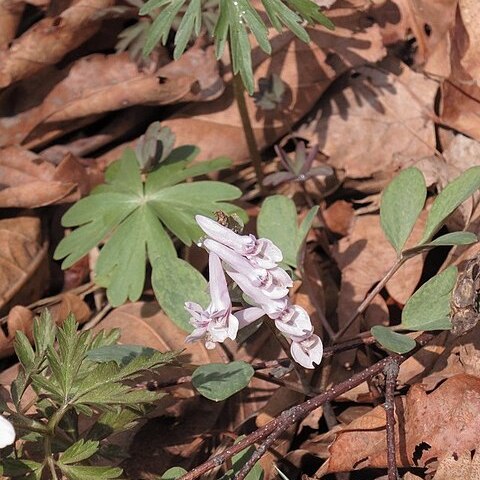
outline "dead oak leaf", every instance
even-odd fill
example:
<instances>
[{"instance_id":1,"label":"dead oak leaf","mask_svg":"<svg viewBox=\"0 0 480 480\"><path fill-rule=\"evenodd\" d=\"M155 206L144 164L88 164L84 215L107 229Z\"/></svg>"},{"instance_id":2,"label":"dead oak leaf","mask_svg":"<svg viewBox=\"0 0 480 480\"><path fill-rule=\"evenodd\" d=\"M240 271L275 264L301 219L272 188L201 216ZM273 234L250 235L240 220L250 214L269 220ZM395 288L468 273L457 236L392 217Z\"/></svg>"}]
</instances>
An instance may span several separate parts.
<instances>
[{"instance_id":1,"label":"dead oak leaf","mask_svg":"<svg viewBox=\"0 0 480 480\"><path fill-rule=\"evenodd\" d=\"M297 130L299 136L319 145L322 152L329 157L328 163L336 168L345 170L347 176L355 178L368 177L380 170L395 170L410 165L413 160L433 154L435 147L435 134L433 122L426 117L425 110L432 109L438 84L421 74L414 72L404 65L390 57L377 66L364 66L357 68L347 77L340 79L333 94L321 100L314 120Z\"/></svg>"},{"instance_id":2,"label":"dead oak leaf","mask_svg":"<svg viewBox=\"0 0 480 480\"><path fill-rule=\"evenodd\" d=\"M67 155L57 167L33 153L20 147L14 146L0 149L0 207L35 208L47 205L70 202L80 199L80 193L85 194L90 190L90 180L86 169L71 156Z\"/></svg>"},{"instance_id":3,"label":"dead oak leaf","mask_svg":"<svg viewBox=\"0 0 480 480\"><path fill-rule=\"evenodd\" d=\"M446 457L441 461L433 478L433 480L476 480L480 478L480 453L478 449L462 452L461 454L455 453Z\"/></svg>"},{"instance_id":4,"label":"dead oak leaf","mask_svg":"<svg viewBox=\"0 0 480 480\"><path fill-rule=\"evenodd\" d=\"M480 406L480 378L468 375L458 375L447 380L429 395L421 385L414 385L403 399L397 398L396 404L397 422L396 435L397 467L425 467L453 452L458 452L474 450L480 443L480 431L478 427L478 413ZM386 454L385 413L383 406L378 406L372 411L356 420L339 432L329 449L330 457L317 473L320 476L329 473L357 470L364 468L385 468L387 464Z\"/></svg>"}]
</instances>

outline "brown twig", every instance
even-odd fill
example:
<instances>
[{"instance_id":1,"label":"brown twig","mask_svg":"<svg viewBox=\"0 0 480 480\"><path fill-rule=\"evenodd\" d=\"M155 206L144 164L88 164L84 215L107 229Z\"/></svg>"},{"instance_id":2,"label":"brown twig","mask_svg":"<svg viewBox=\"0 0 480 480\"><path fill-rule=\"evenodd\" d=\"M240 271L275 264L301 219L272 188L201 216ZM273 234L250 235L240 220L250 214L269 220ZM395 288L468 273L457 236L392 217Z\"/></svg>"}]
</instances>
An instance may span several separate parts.
<instances>
[{"instance_id":1,"label":"brown twig","mask_svg":"<svg viewBox=\"0 0 480 480\"><path fill-rule=\"evenodd\" d=\"M180 480L194 480L210 470L211 469L220 465L227 459L240 452L246 448L261 440L266 441L269 445L294 423L304 418L311 412L326 402L334 399L362 383L373 376L383 371L385 367L389 364L391 356L381 360L372 366L354 375L350 378L336 385L322 393L308 400L285 411L278 417L266 424L223 452L211 458L202 464L181 477ZM236 480L242 480L251 468L265 452L265 448L261 448L255 451L250 459L237 475ZM400 364L406 357L395 354L394 356Z\"/></svg>"},{"instance_id":2,"label":"brown twig","mask_svg":"<svg viewBox=\"0 0 480 480\"><path fill-rule=\"evenodd\" d=\"M384 406L386 414L386 430L387 454L388 480L398 480L398 473L396 465L396 454L395 431L395 406L394 393L396 385L396 382L399 371L399 365L394 357L392 357L384 370L386 379L385 388L385 404Z\"/></svg>"},{"instance_id":3,"label":"brown twig","mask_svg":"<svg viewBox=\"0 0 480 480\"><path fill-rule=\"evenodd\" d=\"M397 260L392 266L382 279L368 295L344 326L339 330L333 338L333 341L336 342L344 335L351 326L358 316L365 311L368 306L372 301L375 297L383 288L390 279L405 262L409 257L404 256L400 256Z\"/></svg>"}]
</instances>

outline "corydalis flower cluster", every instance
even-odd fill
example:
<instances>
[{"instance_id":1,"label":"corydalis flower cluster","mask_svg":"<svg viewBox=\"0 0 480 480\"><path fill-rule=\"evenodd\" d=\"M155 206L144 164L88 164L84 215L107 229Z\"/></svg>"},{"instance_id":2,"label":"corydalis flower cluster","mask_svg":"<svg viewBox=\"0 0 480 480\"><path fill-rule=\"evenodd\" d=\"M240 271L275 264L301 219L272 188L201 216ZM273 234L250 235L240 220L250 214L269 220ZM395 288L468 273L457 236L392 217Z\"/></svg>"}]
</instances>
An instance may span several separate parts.
<instances>
[{"instance_id":1,"label":"corydalis flower cluster","mask_svg":"<svg viewBox=\"0 0 480 480\"><path fill-rule=\"evenodd\" d=\"M291 278L278 264L282 259L282 252L270 240L256 237L252 235L239 235L209 218L198 215L195 219L207 236L202 245L209 251L209 286L211 303L205 310L198 304L187 302L184 306L191 315L191 323L195 329L187 338L188 343L205 337L207 348L214 348L215 343L224 341L228 338L235 339L238 330L258 319L265 314L272 319L280 332L291 340L291 354L298 363L307 368L314 368L313 364L320 364L323 352L321 339L313 333L313 328L308 314L303 308L290 302L288 295L292 282ZM256 306L233 313L224 270Z\"/></svg>"}]
</instances>

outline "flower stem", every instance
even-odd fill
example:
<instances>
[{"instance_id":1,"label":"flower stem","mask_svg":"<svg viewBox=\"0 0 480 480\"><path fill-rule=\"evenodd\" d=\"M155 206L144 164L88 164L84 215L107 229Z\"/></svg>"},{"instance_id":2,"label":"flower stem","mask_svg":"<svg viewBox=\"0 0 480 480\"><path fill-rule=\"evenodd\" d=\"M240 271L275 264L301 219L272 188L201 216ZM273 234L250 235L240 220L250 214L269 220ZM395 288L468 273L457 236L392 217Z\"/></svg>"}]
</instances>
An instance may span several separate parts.
<instances>
[{"instance_id":1,"label":"flower stem","mask_svg":"<svg viewBox=\"0 0 480 480\"><path fill-rule=\"evenodd\" d=\"M265 189L263 185L263 177L262 162L256 139L253 130L245 100L244 93L245 89L240 75L237 73L233 73L233 57L231 43L229 42L230 59L233 78L233 84L234 96L239 112L249 153L255 172L261 193L265 194Z\"/></svg>"}]
</instances>

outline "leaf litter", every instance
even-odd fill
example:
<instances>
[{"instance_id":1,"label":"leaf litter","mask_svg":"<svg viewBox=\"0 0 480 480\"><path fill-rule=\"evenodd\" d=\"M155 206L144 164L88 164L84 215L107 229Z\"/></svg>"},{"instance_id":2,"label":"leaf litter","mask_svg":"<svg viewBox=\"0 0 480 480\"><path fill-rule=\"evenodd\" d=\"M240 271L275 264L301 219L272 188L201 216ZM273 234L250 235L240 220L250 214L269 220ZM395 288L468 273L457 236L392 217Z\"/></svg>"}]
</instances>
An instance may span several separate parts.
<instances>
[{"instance_id":1,"label":"leaf litter","mask_svg":"<svg viewBox=\"0 0 480 480\"><path fill-rule=\"evenodd\" d=\"M14 332L22 331L31 339L33 317L47 304L60 324L71 310L79 323L98 322L96 329L121 329L121 343L148 346L163 351L182 351L179 364L139 378L139 388L161 388L170 394L160 400L154 413L118 441L131 455L122 465L130 478L154 478L175 465L189 469L230 446L239 435L253 431L306 397L293 387L297 375L282 364L255 374L247 388L222 403L206 401L191 385L192 365L241 361L254 365L278 360L284 356L266 325L258 326L239 344L227 342L224 349L208 350L200 343L184 345L185 332L173 319L179 312L167 305L180 289L167 275L176 262L197 257L195 264L205 266L197 247L165 242L180 257L160 265L151 238L143 247L151 258L154 276L141 286L130 267L124 271L136 288L113 296L98 287L76 294L94 275L95 266L107 278L118 266L112 257L106 265L91 244L75 260L81 263L81 283L62 292L62 285L72 284L51 257L64 233L59 221L66 204L77 202L103 181L108 166L120 158L127 147L135 147L151 122L159 120L176 134L176 146L195 145L200 149L190 168L222 155L232 159L231 170L215 173L200 169L198 174L229 179L230 187L252 185L248 150L233 93L229 57L217 61L206 36L193 41L180 61L171 61L169 46L157 49L147 62L136 61L129 51L114 53L120 31L139 17L134 10L111 0L83 0L52 5L45 1L0 3L0 206L4 208L0 222L0 308L3 316L0 334L0 358L11 357ZM310 313L316 332L327 338L329 328L338 333L395 261L397 254L382 232L379 211L382 190L398 172L414 165L422 172L430 195L440 192L464 170L479 165L480 143L478 66L479 48L478 5L472 0L378 0L339 0L325 5L336 30L308 27L312 42L308 47L288 33L269 32L273 55L264 55L252 38L255 83L264 84L274 73L283 83L279 99L263 111L253 97L245 96L255 138L264 155L264 170L276 175L281 171L272 147L280 143L291 156L301 141L315 149L312 168L335 173L327 181L295 179L271 189L270 195L282 193L294 199L303 220L313 203L319 207L301 257L307 264L295 288L295 301ZM406 478L473 479L478 477L478 420L480 369L478 327L458 336L442 332L401 365L395 398L397 417L395 448ZM298 429L293 423L260 461L268 480L277 476L274 466L283 458L290 461L291 477L368 469L369 478L381 478L387 467L382 379L363 383L309 416ZM372 326L397 326L407 300L430 277L453 263L462 271L479 250L479 243L423 253L405 263L346 332L344 338L364 338ZM380 356L379 348L364 345L324 360L326 368L303 379L315 393L373 364ZM441 233L463 230L476 234L480 232L478 191L447 219ZM407 242L407 249L420 241L433 200L429 198ZM249 194L248 212L257 217L264 195L254 188ZM16 366L1 372L1 384L8 386L16 374ZM84 224L82 219L65 226L66 238L74 239L68 228ZM164 299L163 312L152 299L152 292ZM192 193L189 210L203 203ZM129 296L136 302L113 308ZM176 235L184 241L189 234L177 230ZM160 219L170 228L165 211ZM106 244L115 238L115 225ZM475 300L468 307L477 313ZM161 283L154 273L162 271Z\"/></svg>"}]
</instances>

